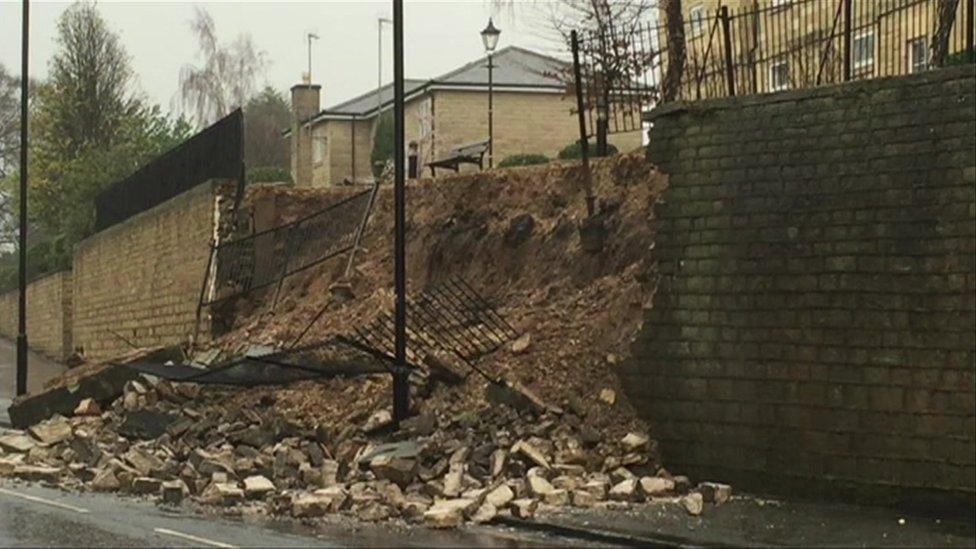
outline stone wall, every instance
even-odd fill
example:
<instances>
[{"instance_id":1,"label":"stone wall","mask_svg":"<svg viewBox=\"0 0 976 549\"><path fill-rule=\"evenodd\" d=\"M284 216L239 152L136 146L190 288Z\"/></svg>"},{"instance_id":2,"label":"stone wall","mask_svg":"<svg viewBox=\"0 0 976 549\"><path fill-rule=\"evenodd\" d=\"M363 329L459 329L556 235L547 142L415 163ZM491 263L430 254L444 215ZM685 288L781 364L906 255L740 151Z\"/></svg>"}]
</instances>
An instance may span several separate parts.
<instances>
[{"instance_id":1,"label":"stone wall","mask_svg":"<svg viewBox=\"0 0 976 549\"><path fill-rule=\"evenodd\" d=\"M74 313L74 346L83 352L87 358L96 360L113 357L131 349L131 345L145 347L183 343L193 335L197 308L215 225L214 220L219 184L207 182L76 244L73 257ZM209 328L205 317L200 334L207 334Z\"/></svg>"},{"instance_id":2,"label":"stone wall","mask_svg":"<svg viewBox=\"0 0 976 549\"><path fill-rule=\"evenodd\" d=\"M757 490L809 490L892 501L974 501L976 462L974 371L976 332L976 82L972 65L914 75L762 96L666 106L648 114L653 123L647 157L669 175L669 188L656 208L658 238L654 252L661 278L653 307L621 373L635 405L651 421L667 462L677 470L732 480Z\"/></svg>"},{"instance_id":3,"label":"stone wall","mask_svg":"<svg viewBox=\"0 0 976 549\"><path fill-rule=\"evenodd\" d=\"M72 353L72 278L71 271L64 271L42 277L29 283L27 289L27 323L28 343L31 349L55 360L62 360ZM18 309L18 291L14 290L0 295L0 336L13 340L17 337Z\"/></svg>"}]
</instances>

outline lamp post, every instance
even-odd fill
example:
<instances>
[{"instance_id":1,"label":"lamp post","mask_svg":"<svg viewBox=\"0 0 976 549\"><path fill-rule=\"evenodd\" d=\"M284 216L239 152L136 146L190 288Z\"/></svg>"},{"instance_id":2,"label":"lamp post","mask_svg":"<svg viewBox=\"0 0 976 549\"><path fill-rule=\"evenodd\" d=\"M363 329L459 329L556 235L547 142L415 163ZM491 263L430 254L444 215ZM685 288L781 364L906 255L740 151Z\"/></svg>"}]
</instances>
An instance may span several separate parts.
<instances>
[{"instance_id":1,"label":"lamp post","mask_svg":"<svg viewBox=\"0 0 976 549\"><path fill-rule=\"evenodd\" d=\"M308 72L307 70L308 83L311 84L312 80L312 57L311 48L313 39L316 40L320 38L316 33L310 32L307 33L308 49Z\"/></svg>"},{"instance_id":2,"label":"lamp post","mask_svg":"<svg viewBox=\"0 0 976 549\"><path fill-rule=\"evenodd\" d=\"M497 45L499 37L501 31L494 26L490 17L487 27L480 32L485 49L487 53L488 83L488 122L489 144L488 154L489 158L489 168L493 168L493 67L493 52Z\"/></svg>"},{"instance_id":3,"label":"lamp post","mask_svg":"<svg viewBox=\"0 0 976 549\"><path fill-rule=\"evenodd\" d=\"M406 258L405 235L406 224L405 205L405 154L404 139L405 131L404 108L404 69L403 0L393 0L394 78L393 82L395 135L394 157L395 161L394 186L394 274L395 296L395 362L393 376L393 423L396 428L409 414L410 389L409 384L409 370L407 364L407 337L406 328L407 314L406 291Z\"/></svg>"},{"instance_id":4,"label":"lamp post","mask_svg":"<svg viewBox=\"0 0 976 549\"><path fill-rule=\"evenodd\" d=\"M27 233L28 132L28 89L29 75L28 71L29 21L29 0L22 0L22 60L21 83L20 158L19 248L19 287L17 348L16 393L19 397L27 392L27 354L28 345L26 329Z\"/></svg>"}]
</instances>

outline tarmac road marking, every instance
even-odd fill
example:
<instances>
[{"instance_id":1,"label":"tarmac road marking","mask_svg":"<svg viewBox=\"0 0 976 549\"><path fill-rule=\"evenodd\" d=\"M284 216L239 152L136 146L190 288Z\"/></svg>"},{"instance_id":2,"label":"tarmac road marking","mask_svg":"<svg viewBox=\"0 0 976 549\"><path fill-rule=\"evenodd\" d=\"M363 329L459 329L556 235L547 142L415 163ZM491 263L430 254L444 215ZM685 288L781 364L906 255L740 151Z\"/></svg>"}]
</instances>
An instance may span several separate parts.
<instances>
[{"instance_id":1,"label":"tarmac road marking","mask_svg":"<svg viewBox=\"0 0 976 549\"><path fill-rule=\"evenodd\" d=\"M164 535L180 538L202 544L216 547L227 548L234 548L236 546L213 540L164 528L154 528L154 532Z\"/></svg>"},{"instance_id":2,"label":"tarmac road marking","mask_svg":"<svg viewBox=\"0 0 976 549\"><path fill-rule=\"evenodd\" d=\"M84 508L36 496L25 494L10 490L0 488L0 493L38 503L69 510L79 513L89 513L89 510Z\"/></svg>"}]
</instances>

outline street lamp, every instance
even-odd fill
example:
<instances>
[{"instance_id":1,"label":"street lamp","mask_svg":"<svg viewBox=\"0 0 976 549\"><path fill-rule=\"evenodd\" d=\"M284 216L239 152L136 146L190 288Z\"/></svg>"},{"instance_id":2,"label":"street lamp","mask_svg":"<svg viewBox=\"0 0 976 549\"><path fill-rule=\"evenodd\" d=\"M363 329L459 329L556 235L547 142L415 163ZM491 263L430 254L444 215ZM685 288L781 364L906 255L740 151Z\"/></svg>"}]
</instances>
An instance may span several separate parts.
<instances>
[{"instance_id":1,"label":"street lamp","mask_svg":"<svg viewBox=\"0 0 976 549\"><path fill-rule=\"evenodd\" d=\"M19 397L27 392L28 346L26 319L27 309L26 291L27 285L27 229L28 155L28 127L29 57L28 53L29 41L29 0L22 0L22 51L20 142L20 162L19 169L20 175L19 234L19 279L17 347L16 384L16 393Z\"/></svg>"},{"instance_id":2,"label":"street lamp","mask_svg":"<svg viewBox=\"0 0 976 549\"><path fill-rule=\"evenodd\" d=\"M488 122L489 144L488 154L489 156L489 168L493 168L493 68L494 68L492 55L497 45L501 31L494 26L490 17L487 27L480 32L484 46L487 53L488 67L488 84L489 88L488 109Z\"/></svg>"}]
</instances>

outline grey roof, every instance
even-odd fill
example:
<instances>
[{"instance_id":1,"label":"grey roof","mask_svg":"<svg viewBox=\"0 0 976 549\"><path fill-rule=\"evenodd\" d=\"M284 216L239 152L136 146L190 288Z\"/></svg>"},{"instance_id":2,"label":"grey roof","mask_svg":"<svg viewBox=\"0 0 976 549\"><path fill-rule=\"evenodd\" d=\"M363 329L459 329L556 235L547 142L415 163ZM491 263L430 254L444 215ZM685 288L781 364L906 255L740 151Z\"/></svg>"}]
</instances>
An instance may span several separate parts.
<instances>
[{"instance_id":1,"label":"grey roof","mask_svg":"<svg viewBox=\"0 0 976 549\"><path fill-rule=\"evenodd\" d=\"M549 88L556 91L564 88L555 75L566 70L570 64L558 59L516 46L509 46L498 51L493 57L493 85L500 87L516 87ZM480 58L431 80L406 79L404 83L404 92L408 99L414 94L420 93L433 86L463 86L478 87L487 86L488 80L485 58ZM327 118L331 116L370 116L375 115L378 95L383 109L389 106L393 99L392 84L388 84L377 90L373 90L354 98L322 110L310 119Z\"/></svg>"}]
</instances>

